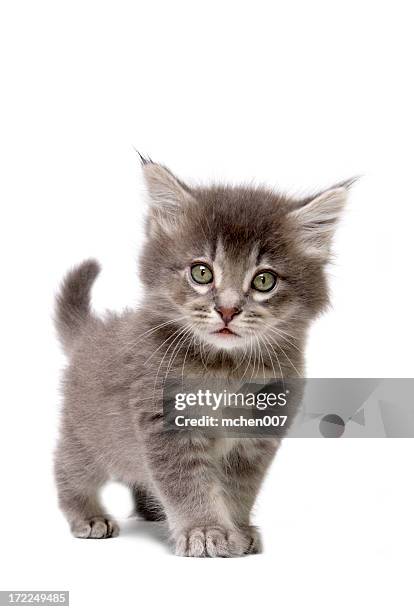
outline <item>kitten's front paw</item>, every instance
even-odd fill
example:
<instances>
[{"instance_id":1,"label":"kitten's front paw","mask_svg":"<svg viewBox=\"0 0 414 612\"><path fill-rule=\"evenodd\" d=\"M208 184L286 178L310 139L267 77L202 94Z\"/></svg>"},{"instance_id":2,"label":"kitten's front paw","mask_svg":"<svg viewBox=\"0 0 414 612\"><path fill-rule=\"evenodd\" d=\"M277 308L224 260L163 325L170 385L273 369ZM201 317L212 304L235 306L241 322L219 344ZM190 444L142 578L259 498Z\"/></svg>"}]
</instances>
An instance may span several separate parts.
<instances>
[{"instance_id":1,"label":"kitten's front paw","mask_svg":"<svg viewBox=\"0 0 414 612\"><path fill-rule=\"evenodd\" d=\"M251 545L251 538L243 533L235 530L228 530L219 526L213 526L211 527L193 528L189 530L181 532L176 539L175 554L179 556L198 557L236 557L250 553L249 549Z\"/></svg>"},{"instance_id":2,"label":"kitten's front paw","mask_svg":"<svg viewBox=\"0 0 414 612\"><path fill-rule=\"evenodd\" d=\"M73 535L78 538L84 538L99 539L115 537L119 534L119 528L117 524L113 519L98 516L91 519L74 521L71 525L71 530Z\"/></svg>"}]
</instances>

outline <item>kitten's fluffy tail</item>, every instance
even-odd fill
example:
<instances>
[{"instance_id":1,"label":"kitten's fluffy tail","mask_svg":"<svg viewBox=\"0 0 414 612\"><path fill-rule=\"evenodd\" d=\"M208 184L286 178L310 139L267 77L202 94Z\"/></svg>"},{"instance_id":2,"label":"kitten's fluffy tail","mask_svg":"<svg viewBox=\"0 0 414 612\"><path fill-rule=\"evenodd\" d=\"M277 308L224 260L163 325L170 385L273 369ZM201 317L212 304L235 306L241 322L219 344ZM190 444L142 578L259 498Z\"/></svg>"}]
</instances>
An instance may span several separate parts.
<instances>
[{"instance_id":1,"label":"kitten's fluffy tail","mask_svg":"<svg viewBox=\"0 0 414 612\"><path fill-rule=\"evenodd\" d=\"M85 323L91 318L90 305L90 292L92 285L100 271L100 266L96 260L91 259L83 262L68 272L63 281L58 295L56 301L55 322L59 337L65 350L69 351Z\"/></svg>"}]
</instances>

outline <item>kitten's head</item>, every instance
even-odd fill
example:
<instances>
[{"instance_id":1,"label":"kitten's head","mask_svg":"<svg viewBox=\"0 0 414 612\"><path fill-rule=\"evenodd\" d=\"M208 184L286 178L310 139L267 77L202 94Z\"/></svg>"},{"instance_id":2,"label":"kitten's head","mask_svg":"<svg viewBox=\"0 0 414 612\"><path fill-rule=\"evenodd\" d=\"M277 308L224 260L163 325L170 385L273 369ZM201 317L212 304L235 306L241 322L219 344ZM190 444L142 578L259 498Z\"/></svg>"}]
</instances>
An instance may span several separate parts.
<instances>
[{"instance_id":1,"label":"kitten's head","mask_svg":"<svg viewBox=\"0 0 414 612\"><path fill-rule=\"evenodd\" d=\"M206 188L190 188L165 168L152 162L144 162L143 169L150 200L147 222L147 239L141 261L141 271L152 308L163 320L170 320L183 330L182 338L195 338L211 348L224 351L236 351L258 343L269 347L286 342L296 334L303 333L310 320L322 310L328 301L324 267L329 259L332 234L346 199L348 183L336 186L316 196L301 200L291 199L262 188L217 186Z\"/></svg>"}]
</instances>

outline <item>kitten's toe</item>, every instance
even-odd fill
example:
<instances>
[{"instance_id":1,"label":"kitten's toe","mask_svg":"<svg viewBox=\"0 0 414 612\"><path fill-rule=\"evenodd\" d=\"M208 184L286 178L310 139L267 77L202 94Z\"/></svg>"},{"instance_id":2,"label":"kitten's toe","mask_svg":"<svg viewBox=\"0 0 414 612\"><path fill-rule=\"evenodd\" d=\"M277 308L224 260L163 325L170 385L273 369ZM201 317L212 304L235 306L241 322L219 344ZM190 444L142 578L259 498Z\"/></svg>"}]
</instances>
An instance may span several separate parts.
<instances>
[{"instance_id":1,"label":"kitten's toe","mask_svg":"<svg viewBox=\"0 0 414 612\"><path fill-rule=\"evenodd\" d=\"M79 520L74 522L71 527L72 533L75 537L80 538L101 539L119 536L119 528L116 522L112 519L101 517L93 517L92 519L86 520Z\"/></svg>"},{"instance_id":2,"label":"kitten's toe","mask_svg":"<svg viewBox=\"0 0 414 612\"><path fill-rule=\"evenodd\" d=\"M240 532L227 530L218 526L204 528L194 528L188 531L180 533L176 540L175 554L180 556L197 557L234 557L241 556L248 553L251 543L251 538Z\"/></svg>"},{"instance_id":3,"label":"kitten's toe","mask_svg":"<svg viewBox=\"0 0 414 612\"><path fill-rule=\"evenodd\" d=\"M212 557L230 557L229 544L226 532L219 529L211 529L206 530L206 548L207 556Z\"/></svg>"},{"instance_id":4,"label":"kitten's toe","mask_svg":"<svg viewBox=\"0 0 414 612\"><path fill-rule=\"evenodd\" d=\"M250 542L249 547L245 554L260 554L263 550L262 539L259 530L254 526L248 525L241 528L242 531L249 540Z\"/></svg>"}]
</instances>

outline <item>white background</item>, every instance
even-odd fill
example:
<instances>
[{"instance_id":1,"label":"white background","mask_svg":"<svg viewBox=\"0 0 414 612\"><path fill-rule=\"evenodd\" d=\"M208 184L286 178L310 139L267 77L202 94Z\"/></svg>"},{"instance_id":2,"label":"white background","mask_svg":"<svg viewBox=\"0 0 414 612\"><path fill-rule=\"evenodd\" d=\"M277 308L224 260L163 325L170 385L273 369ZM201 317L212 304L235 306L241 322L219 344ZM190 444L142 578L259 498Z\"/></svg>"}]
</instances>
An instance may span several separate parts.
<instances>
[{"instance_id":1,"label":"white background","mask_svg":"<svg viewBox=\"0 0 414 612\"><path fill-rule=\"evenodd\" d=\"M356 174L364 175L354 189L336 241L336 265L330 269L333 309L314 325L308 348L309 376L413 376L412 230L414 219L412 175L413 111L412 58L414 49L409 1L218 2L28 1L2 1L0 12L1 104L0 127L0 174L2 290L1 345L2 357L0 589L70 589L73 610L162 608L176 610L249 609L302 610L412 610L413 517L412 471L414 448L412 440L287 440L268 476L255 517L264 534L265 554L251 558L206 560L175 558L162 540L159 528L124 519L122 536L112 541L73 540L57 507L51 468L58 421L58 377L64 362L51 325L52 298L65 269L87 256L97 257L104 266L92 296L97 311L134 304L140 295L135 273L143 213L143 189L134 146L166 165L185 179L205 182L211 179L261 182L295 192L311 191ZM128 491L114 483L103 494L114 515L127 518L131 508Z\"/></svg>"}]
</instances>

